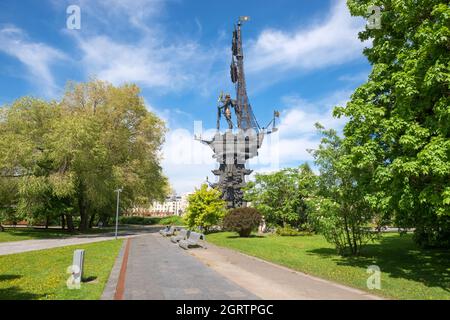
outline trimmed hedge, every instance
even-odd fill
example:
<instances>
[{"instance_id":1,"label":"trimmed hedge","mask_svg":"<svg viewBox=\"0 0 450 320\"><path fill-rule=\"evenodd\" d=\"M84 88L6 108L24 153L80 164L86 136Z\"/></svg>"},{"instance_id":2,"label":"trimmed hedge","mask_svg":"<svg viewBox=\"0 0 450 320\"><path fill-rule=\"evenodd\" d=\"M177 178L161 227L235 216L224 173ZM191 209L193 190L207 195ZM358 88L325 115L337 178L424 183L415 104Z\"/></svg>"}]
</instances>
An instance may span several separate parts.
<instances>
[{"instance_id":1,"label":"trimmed hedge","mask_svg":"<svg viewBox=\"0 0 450 320\"><path fill-rule=\"evenodd\" d=\"M252 234L250 233L259 226L262 220L262 216L257 210L253 208L246 207L244 208L238 208L230 210L226 215L223 220L223 225L226 230L233 231L238 233L240 237L248 237Z\"/></svg>"},{"instance_id":2,"label":"trimmed hedge","mask_svg":"<svg viewBox=\"0 0 450 320\"><path fill-rule=\"evenodd\" d=\"M119 221L120 221L121 224L140 225L154 225L159 223L159 220L162 218L145 217L133 216L129 216L125 217L120 217Z\"/></svg>"},{"instance_id":3,"label":"trimmed hedge","mask_svg":"<svg viewBox=\"0 0 450 320\"><path fill-rule=\"evenodd\" d=\"M183 225L184 223L183 219L181 217L177 216L171 216L163 218L155 217L146 217L132 216L128 216L126 217L120 217L119 220L121 224L138 225Z\"/></svg>"}]
</instances>

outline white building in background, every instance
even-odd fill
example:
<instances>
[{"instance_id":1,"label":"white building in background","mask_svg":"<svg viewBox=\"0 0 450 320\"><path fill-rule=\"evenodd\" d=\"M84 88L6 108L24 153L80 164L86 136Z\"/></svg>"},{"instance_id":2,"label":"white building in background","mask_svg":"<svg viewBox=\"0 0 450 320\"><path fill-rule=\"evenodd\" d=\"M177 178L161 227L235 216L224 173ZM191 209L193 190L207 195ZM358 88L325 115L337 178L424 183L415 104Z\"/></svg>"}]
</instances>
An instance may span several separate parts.
<instances>
[{"instance_id":1,"label":"white building in background","mask_svg":"<svg viewBox=\"0 0 450 320\"><path fill-rule=\"evenodd\" d=\"M134 207L131 211L131 215L146 216L153 216L158 217L171 216L175 215L180 216L184 215L188 204L188 198L189 194L185 194L181 196L176 195L172 195L166 198L164 202L153 202L149 208L138 207Z\"/></svg>"}]
</instances>

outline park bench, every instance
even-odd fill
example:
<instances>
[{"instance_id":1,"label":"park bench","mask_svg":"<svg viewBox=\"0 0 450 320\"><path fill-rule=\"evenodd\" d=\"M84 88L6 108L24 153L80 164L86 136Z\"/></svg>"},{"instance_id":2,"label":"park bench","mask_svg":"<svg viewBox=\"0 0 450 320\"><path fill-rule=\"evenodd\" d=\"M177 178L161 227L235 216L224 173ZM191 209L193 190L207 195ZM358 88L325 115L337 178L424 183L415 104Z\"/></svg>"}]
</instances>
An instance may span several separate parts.
<instances>
[{"instance_id":1,"label":"park bench","mask_svg":"<svg viewBox=\"0 0 450 320\"><path fill-rule=\"evenodd\" d=\"M177 230L177 228L173 226L169 226L171 227L167 230L165 231L164 229L161 233L164 237L165 235L165 237L174 235Z\"/></svg>"},{"instance_id":2,"label":"park bench","mask_svg":"<svg viewBox=\"0 0 450 320\"><path fill-rule=\"evenodd\" d=\"M190 231L189 231L185 229L181 229L178 234L171 237L171 241L174 243L178 243L179 241L187 239L189 236Z\"/></svg>"},{"instance_id":3,"label":"park bench","mask_svg":"<svg viewBox=\"0 0 450 320\"><path fill-rule=\"evenodd\" d=\"M200 246L206 249L206 245L204 243L206 241L204 235L196 232L190 232L189 236L188 238L184 240L180 240L178 243L180 247L186 250L190 248L191 247L196 247ZM204 241L202 245L201 241Z\"/></svg>"},{"instance_id":4,"label":"park bench","mask_svg":"<svg viewBox=\"0 0 450 320\"><path fill-rule=\"evenodd\" d=\"M166 226L166 228L165 226L163 230L162 228L159 232L162 236L164 233L169 231L170 227L171 226Z\"/></svg>"}]
</instances>

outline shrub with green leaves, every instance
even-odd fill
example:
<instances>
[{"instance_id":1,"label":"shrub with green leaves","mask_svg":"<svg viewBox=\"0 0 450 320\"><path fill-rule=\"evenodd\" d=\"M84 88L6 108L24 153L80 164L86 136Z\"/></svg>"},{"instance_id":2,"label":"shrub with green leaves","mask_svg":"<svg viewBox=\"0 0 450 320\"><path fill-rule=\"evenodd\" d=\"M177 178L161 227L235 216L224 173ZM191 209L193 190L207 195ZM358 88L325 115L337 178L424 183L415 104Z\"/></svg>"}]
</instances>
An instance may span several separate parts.
<instances>
[{"instance_id":1,"label":"shrub with green leaves","mask_svg":"<svg viewBox=\"0 0 450 320\"><path fill-rule=\"evenodd\" d=\"M225 206L225 202L222 198L222 194L220 191L213 188L209 188L207 184L203 184L200 189L196 189L196 191L188 197L188 206L184 218L189 228L201 227L206 233L212 227L220 224L226 211Z\"/></svg>"},{"instance_id":2,"label":"shrub with green leaves","mask_svg":"<svg viewBox=\"0 0 450 320\"><path fill-rule=\"evenodd\" d=\"M160 218L145 217L135 216L131 216L127 217L120 217L119 221L123 224L138 225L153 225L159 223Z\"/></svg>"},{"instance_id":3,"label":"shrub with green leaves","mask_svg":"<svg viewBox=\"0 0 450 320\"><path fill-rule=\"evenodd\" d=\"M277 235L282 236L298 236L303 234L298 230L289 225L286 225L282 227L278 227L275 232Z\"/></svg>"},{"instance_id":4,"label":"shrub with green leaves","mask_svg":"<svg viewBox=\"0 0 450 320\"><path fill-rule=\"evenodd\" d=\"M224 228L230 231L233 231L238 233L240 237L249 237L252 231L258 227L262 221L262 217L260 213L254 208L247 207L245 208L237 208L229 211L224 218L223 224Z\"/></svg>"},{"instance_id":5,"label":"shrub with green leaves","mask_svg":"<svg viewBox=\"0 0 450 320\"><path fill-rule=\"evenodd\" d=\"M185 224L185 222L183 218L179 216L169 216L171 217L166 217L159 220L159 224L164 225L175 225L180 226Z\"/></svg>"}]
</instances>

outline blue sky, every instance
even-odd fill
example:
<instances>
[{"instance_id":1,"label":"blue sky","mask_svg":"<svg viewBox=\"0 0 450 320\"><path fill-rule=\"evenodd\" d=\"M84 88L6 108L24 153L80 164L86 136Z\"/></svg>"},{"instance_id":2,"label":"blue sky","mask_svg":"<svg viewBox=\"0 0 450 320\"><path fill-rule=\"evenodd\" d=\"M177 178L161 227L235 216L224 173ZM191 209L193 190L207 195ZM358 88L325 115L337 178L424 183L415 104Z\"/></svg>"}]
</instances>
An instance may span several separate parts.
<instances>
[{"instance_id":1,"label":"blue sky","mask_svg":"<svg viewBox=\"0 0 450 320\"><path fill-rule=\"evenodd\" d=\"M0 8L0 104L10 103L20 96L30 95L51 99L60 97L68 80L85 81L93 77L119 85L125 82L134 82L140 86L148 108L165 119L170 130L162 152L164 169L177 193L188 192L203 182L215 165L209 149L193 140L194 121L201 121L204 131L215 127L217 98L221 90L233 93L229 73L231 32L239 15L251 15L251 21L243 26L245 61L249 97L261 127L270 122L274 108L281 112L279 133L266 141L259 158L249 164L257 172L267 172L282 167L295 166L312 159L306 150L316 147L320 138L315 132L314 123L319 121L328 127L341 129L346 119L333 119L331 112L333 106L345 104L353 90L367 79L370 67L362 53L363 48L370 44L359 42L356 34L364 28L365 20L350 16L344 0L279 0L275 1L249 0L77 0L20 0L1 0ZM81 10L81 30L66 29L66 7L77 4Z\"/></svg>"}]
</instances>

